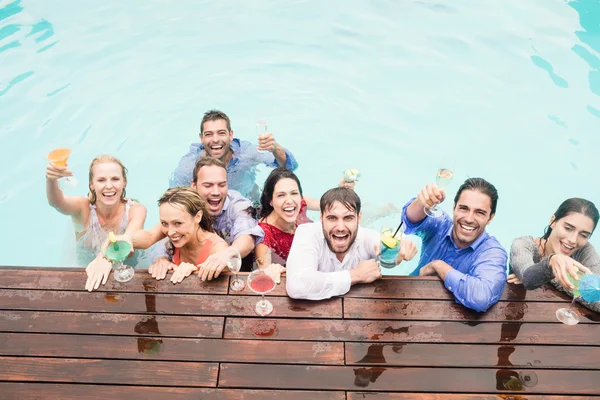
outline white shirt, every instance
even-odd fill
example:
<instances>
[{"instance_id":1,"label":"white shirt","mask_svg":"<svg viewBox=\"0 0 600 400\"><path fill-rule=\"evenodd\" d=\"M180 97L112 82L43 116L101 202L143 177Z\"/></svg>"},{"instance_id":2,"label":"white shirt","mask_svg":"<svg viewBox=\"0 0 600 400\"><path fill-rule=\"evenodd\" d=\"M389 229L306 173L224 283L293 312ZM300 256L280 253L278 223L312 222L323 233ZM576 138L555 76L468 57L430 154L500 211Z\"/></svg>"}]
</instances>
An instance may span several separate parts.
<instances>
[{"instance_id":1,"label":"white shirt","mask_svg":"<svg viewBox=\"0 0 600 400\"><path fill-rule=\"evenodd\" d=\"M379 233L373 230L359 227L355 241L341 262L337 259L336 254L329 249L320 222L301 225L297 228L286 264L286 287L288 295L292 298L315 300L325 299L334 296L343 295L349 291L351 284L351 278L349 270L357 267L359 262L375 258L375 247L379 242Z\"/></svg>"}]
</instances>

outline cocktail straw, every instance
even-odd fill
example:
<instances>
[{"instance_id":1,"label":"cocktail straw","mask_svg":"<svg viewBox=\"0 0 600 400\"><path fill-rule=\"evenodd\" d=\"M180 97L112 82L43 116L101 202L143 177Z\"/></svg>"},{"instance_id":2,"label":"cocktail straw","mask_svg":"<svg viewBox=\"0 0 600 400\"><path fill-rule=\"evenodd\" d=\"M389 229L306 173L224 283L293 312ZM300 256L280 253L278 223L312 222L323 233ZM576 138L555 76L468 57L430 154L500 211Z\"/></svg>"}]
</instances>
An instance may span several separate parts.
<instances>
[{"instance_id":1,"label":"cocktail straw","mask_svg":"<svg viewBox=\"0 0 600 400\"><path fill-rule=\"evenodd\" d=\"M403 224L403 222L402 220L395 232L392 237L395 237L398 232L401 228Z\"/></svg>"}]
</instances>

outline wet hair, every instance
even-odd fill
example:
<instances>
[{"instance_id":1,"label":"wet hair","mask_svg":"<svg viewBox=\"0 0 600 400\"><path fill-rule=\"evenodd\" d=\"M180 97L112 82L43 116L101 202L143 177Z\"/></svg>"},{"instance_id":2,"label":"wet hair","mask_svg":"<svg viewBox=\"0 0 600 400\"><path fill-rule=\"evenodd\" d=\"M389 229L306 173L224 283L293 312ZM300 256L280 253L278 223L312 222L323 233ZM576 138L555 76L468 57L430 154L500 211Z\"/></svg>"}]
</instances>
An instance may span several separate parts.
<instances>
[{"instance_id":1,"label":"wet hair","mask_svg":"<svg viewBox=\"0 0 600 400\"><path fill-rule=\"evenodd\" d=\"M222 168L228 171L226 165L220 160L213 157L206 156L199 158L196 162L193 172L193 182L197 184L197 176L199 171L202 167L209 166L217 166Z\"/></svg>"},{"instance_id":2,"label":"wet hair","mask_svg":"<svg viewBox=\"0 0 600 400\"><path fill-rule=\"evenodd\" d=\"M361 201L359 197L354 190L344 187L337 187L327 191L323 195L320 200L320 210L323 215L325 210L329 210L332 206L335 201L342 203L348 210L353 211L358 215L361 209Z\"/></svg>"},{"instance_id":3,"label":"wet hair","mask_svg":"<svg viewBox=\"0 0 600 400\"><path fill-rule=\"evenodd\" d=\"M579 213L592 219L594 226L592 230L592 234L595 229L599 220L600 216L599 212L595 205L592 202L582 198L569 198L561 203L561 204L553 215L555 216L554 223L572 213ZM548 225L544 230L544 234L541 239L547 242L553 229ZM545 242L544 244L544 253L545 251Z\"/></svg>"},{"instance_id":4,"label":"wet hair","mask_svg":"<svg viewBox=\"0 0 600 400\"><path fill-rule=\"evenodd\" d=\"M260 207L259 218L266 218L274 210L271 204L273 197L275 187L278 182L283 179L293 179L297 183L301 197L302 195L302 186L297 176L290 170L284 167L279 167L271 171L265 182L260 200Z\"/></svg>"},{"instance_id":5,"label":"wet hair","mask_svg":"<svg viewBox=\"0 0 600 400\"><path fill-rule=\"evenodd\" d=\"M181 208L193 217L199 212L202 212L202 216L199 225L204 231L214 232L212 219L208 213L206 207L206 203L195 190L190 187L175 187L166 191L158 201L158 206L167 203Z\"/></svg>"},{"instance_id":6,"label":"wet hair","mask_svg":"<svg viewBox=\"0 0 600 400\"><path fill-rule=\"evenodd\" d=\"M491 202L491 214L490 216L496 213L496 210L498 198L498 194L497 190L494 185L490 183L482 178L468 178L459 188L455 196L454 201L454 206L455 208L462 192L466 190L478 191L486 195L490 198Z\"/></svg>"},{"instance_id":7,"label":"wet hair","mask_svg":"<svg viewBox=\"0 0 600 400\"><path fill-rule=\"evenodd\" d=\"M111 155L106 154L95 157L91 162L89 169L89 186L92 182L94 177L93 174L93 167L98 164L105 163L114 163L120 166L125 185L127 184L127 170L121 161L115 157ZM89 200L92 205L96 203L97 197L95 191L90 188L89 190L88 197ZM125 186L123 189L120 200L125 203L127 201L125 197L126 193Z\"/></svg>"},{"instance_id":8,"label":"wet hair","mask_svg":"<svg viewBox=\"0 0 600 400\"><path fill-rule=\"evenodd\" d=\"M206 112L203 117L201 123L200 135L202 135L204 131L204 126L203 128L204 123L208 121L225 120L227 124L227 130L231 132L231 125L229 117L224 113L222 111L216 110L213 109Z\"/></svg>"}]
</instances>

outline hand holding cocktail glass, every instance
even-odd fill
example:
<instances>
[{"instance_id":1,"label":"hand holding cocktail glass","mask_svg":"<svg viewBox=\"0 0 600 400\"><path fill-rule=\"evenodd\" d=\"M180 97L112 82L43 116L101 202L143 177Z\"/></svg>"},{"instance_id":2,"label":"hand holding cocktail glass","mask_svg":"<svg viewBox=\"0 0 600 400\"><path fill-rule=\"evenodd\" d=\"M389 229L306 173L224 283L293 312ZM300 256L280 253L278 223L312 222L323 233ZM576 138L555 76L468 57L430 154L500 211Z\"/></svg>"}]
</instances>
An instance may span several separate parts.
<instances>
[{"instance_id":1,"label":"hand holding cocktail glass","mask_svg":"<svg viewBox=\"0 0 600 400\"><path fill-rule=\"evenodd\" d=\"M238 274L241 268L242 264L242 259L240 254L238 250L232 247L232 254L227 262L227 266L230 272L232 272L234 275L230 285L231 290L236 291L240 291L244 289L245 285L243 280L239 279Z\"/></svg>"},{"instance_id":2,"label":"hand holding cocktail glass","mask_svg":"<svg viewBox=\"0 0 600 400\"><path fill-rule=\"evenodd\" d=\"M445 191L440 188L435 184L427 184L417 195L417 199L423 206L425 214L430 216L434 218L438 218L442 215L442 211L436 206L441 203L445 200L446 196Z\"/></svg>"},{"instance_id":3,"label":"hand holding cocktail glass","mask_svg":"<svg viewBox=\"0 0 600 400\"><path fill-rule=\"evenodd\" d=\"M119 282L127 282L133 278L134 274L134 268L123 263L129 256L133 250L133 248L130 241L124 240L117 240L116 236L111 231L109 234L109 243L104 252L104 257L116 266L114 274L114 279Z\"/></svg>"},{"instance_id":4,"label":"hand holding cocktail glass","mask_svg":"<svg viewBox=\"0 0 600 400\"><path fill-rule=\"evenodd\" d=\"M454 174L454 170L455 162L454 158L448 157L444 157L439 165L436 175L436 185L433 187L431 192L432 196L424 199L425 201L424 211L426 215L434 218L438 218L442 216L442 211L437 205L442 202L445 195L444 189L448 186L452 179ZM443 198L439 197L443 194Z\"/></svg>"},{"instance_id":5,"label":"hand holding cocktail glass","mask_svg":"<svg viewBox=\"0 0 600 400\"><path fill-rule=\"evenodd\" d=\"M381 267L390 269L395 267L403 261L409 261L417 254L417 247L410 239L403 239L404 228L402 221L395 231L390 228L381 228L380 242L376 250L378 261Z\"/></svg>"},{"instance_id":6,"label":"hand holding cocktail glass","mask_svg":"<svg viewBox=\"0 0 600 400\"><path fill-rule=\"evenodd\" d=\"M72 186L77 186L77 179L73 176L72 172L67 169L67 161L71 153L70 149L64 148L60 148L53 151L48 155L48 159L50 163L47 168L46 174L48 179L59 179L65 177L64 181Z\"/></svg>"},{"instance_id":7,"label":"hand holding cocktail glass","mask_svg":"<svg viewBox=\"0 0 600 400\"><path fill-rule=\"evenodd\" d=\"M567 256L562 254L554 254L550 260L549 267L552 269L553 273L559 284L565 288L571 289L573 293L573 300L568 308L561 308L556 311L556 316L563 324L572 325L576 325L579 321L579 316L574 308L574 304L577 298L581 296L580 287L582 279L592 273L589 269L578 262Z\"/></svg>"}]
</instances>

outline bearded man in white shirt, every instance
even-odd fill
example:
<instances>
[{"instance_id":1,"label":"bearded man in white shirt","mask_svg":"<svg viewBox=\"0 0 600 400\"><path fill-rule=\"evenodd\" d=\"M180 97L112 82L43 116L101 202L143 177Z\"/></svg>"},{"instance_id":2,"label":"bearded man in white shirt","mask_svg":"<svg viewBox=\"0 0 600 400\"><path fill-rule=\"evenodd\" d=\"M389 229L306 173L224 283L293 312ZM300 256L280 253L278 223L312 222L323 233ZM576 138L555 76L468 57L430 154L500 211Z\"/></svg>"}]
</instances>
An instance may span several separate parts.
<instances>
[{"instance_id":1,"label":"bearded man in white shirt","mask_svg":"<svg viewBox=\"0 0 600 400\"><path fill-rule=\"evenodd\" d=\"M290 298L316 300L325 299L347 293L352 285L359 283L369 283L379 279L382 275L380 267L376 259L378 253L380 236L377 231L360 227L361 213L361 202L356 192L343 186L328 191L320 198L320 223L301 225L297 228L286 264L286 289ZM405 238L401 242L401 248L396 263L412 259L417 251L415 243Z\"/></svg>"}]
</instances>

